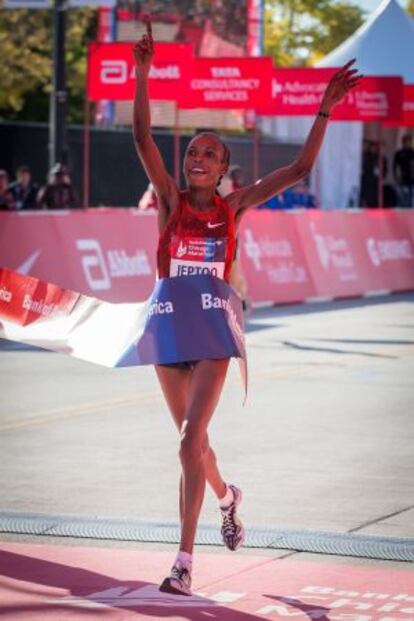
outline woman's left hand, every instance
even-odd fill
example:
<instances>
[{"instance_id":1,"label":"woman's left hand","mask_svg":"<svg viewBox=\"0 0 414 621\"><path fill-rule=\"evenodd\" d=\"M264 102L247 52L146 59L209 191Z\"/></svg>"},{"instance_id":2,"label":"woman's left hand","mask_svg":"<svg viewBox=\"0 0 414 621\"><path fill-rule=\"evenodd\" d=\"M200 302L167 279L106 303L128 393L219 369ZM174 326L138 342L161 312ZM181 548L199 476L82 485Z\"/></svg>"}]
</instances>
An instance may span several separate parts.
<instances>
[{"instance_id":1,"label":"woman's left hand","mask_svg":"<svg viewBox=\"0 0 414 621\"><path fill-rule=\"evenodd\" d=\"M355 59L353 59L347 63L338 71L334 74L329 83L324 94L321 106L321 110L327 112L336 104L341 101L350 90L359 84L359 82L363 76L357 72L359 71L351 66L355 63Z\"/></svg>"}]
</instances>

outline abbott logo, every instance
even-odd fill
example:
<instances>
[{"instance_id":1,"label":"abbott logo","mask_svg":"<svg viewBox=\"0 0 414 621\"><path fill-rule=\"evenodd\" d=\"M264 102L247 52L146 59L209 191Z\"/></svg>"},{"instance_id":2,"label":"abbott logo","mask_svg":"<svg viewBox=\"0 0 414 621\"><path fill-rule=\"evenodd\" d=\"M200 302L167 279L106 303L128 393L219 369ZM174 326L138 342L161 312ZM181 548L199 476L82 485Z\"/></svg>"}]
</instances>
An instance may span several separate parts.
<instances>
[{"instance_id":1,"label":"abbott logo","mask_svg":"<svg viewBox=\"0 0 414 621\"><path fill-rule=\"evenodd\" d=\"M111 282L101 247L98 241L94 239L80 239L76 241L77 249L88 254L83 255L81 260L84 273L87 283L91 290L98 291L107 290L111 288Z\"/></svg>"},{"instance_id":2,"label":"abbott logo","mask_svg":"<svg viewBox=\"0 0 414 621\"><path fill-rule=\"evenodd\" d=\"M128 65L126 61L122 60L102 60L100 75L100 79L103 84L113 84L111 85L120 84L125 84L128 79Z\"/></svg>"},{"instance_id":3,"label":"abbott logo","mask_svg":"<svg viewBox=\"0 0 414 621\"><path fill-rule=\"evenodd\" d=\"M262 253L260 246L254 238L251 230L247 228L244 232L245 239L244 246L246 254L252 261L256 270L258 271L262 271L262 265L261 261Z\"/></svg>"}]
</instances>

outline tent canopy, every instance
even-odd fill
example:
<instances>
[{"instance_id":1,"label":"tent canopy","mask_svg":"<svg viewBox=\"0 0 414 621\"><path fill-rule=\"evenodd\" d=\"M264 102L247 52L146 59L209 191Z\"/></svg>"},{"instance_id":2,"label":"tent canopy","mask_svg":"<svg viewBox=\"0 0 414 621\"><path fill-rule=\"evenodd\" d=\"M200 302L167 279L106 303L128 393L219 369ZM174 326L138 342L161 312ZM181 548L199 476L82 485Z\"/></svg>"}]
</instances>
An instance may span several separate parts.
<instances>
[{"instance_id":1,"label":"tent canopy","mask_svg":"<svg viewBox=\"0 0 414 621\"><path fill-rule=\"evenodd\" d=\"M414 20L407 14L396 0L383 0L376 10L372 13L365 23L346 41L316 64L317 67L338 67L343 65L352 58L356 58L358 68L364 75L401 76L405 83L414 84Z\"/></svg>"}]
</instances>

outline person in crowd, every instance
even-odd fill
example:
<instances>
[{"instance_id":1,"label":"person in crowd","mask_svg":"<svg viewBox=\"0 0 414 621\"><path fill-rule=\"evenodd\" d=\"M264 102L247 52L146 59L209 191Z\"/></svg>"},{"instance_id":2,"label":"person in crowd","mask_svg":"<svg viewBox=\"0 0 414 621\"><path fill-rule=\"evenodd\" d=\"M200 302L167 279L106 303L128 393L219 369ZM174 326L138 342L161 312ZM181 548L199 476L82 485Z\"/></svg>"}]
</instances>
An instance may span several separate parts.
<instances>
[{"instance_id":1,"label":"person in crowd","mask_svg":"<svg viewBox=\"0 0 414 621\"><path fill-rule=\"evenodd\" d=\"M229 169L231 153L227 145L214 133L204 132L195 136L188 145L184 157L183 168L186 181L186 190L181 190L167 171L161 154L152 138L148 82L154 51L151 23L148 18L146 34L134 46L135 68L137 79L133 111L133 136L138 155L145 170L156 191L159 201L158 219L159 233L157 256L158 274L160 278L195 278L189 275L180 275L181 270L189 268L195 260L193 255L189 258L181 251L188 238L209 249L210 258L214 253L214 261L198 260L203 271L228 282L234 256L237 228L244 214L308 175L313 167L321 147L332 108L359 82L360 77L350 61L332 77L322 98L321 106L306 141L293 162L268 174L256 182L235 191L223 198L216 191L221 178ZM161 363L156 365L156 372L169 409L180 435L181 480L179 485L181 533L179 550L170 573L159 587L161 591L181 595L191 595L192 556L198 520L203 501L207 481L212 487L219 503L222 519L221 533L224 545L233 552L243 544L244 528L237 514L243 492L235 485L227 483L222 477L215 454L210 445L208 427L218 404L228 370L229 358L212 359L204 358L177 363Z\"/></svg>"},{"instance_id":2,"label":"person in crowd","mask_svg":"<svg viewBox=\"0 0 414 621\"><path fill-rule=\"evenodd\" d=\"M144 193L139 201L138 206L139 210L158 210L158 199L156 194L152 183L149 183L147 189Z\"/></svg>"},{"instance_id":3,"label":"person in crowd","mask_svg":"<svg viewBox=\"0 0 414 621\"><path fill-rule=\"evenodd\" d=\"M24 209L37 209L37 200L36 200L39 189L38 185L32 181L32 175L29 167L25 165L20 165L16 172L16 181L10 185L10 189L13 194L15 201L17 210Z\"/></svg>"},{"instance_id":4,"label":"person in crowd","mask_svg":"<svg viewBox=\"0 0 414 621\"><path fill-rule=\"evenodd\" d=\"M37 203L39 208L52 210L61 209L67 209L80 207L75 191L71 182L69 174L66 168L61 163L56 163L50 171L47 184L39 190L37 197Z\"/></svg>"},{"instance_id":5,"label":"person in crowd","mask_svg":"<svg viewBox=\"0 0 414 621\"><path fill-rule=\"evenodd\" d=\"M16 204L14 196L12 192L9 187L9 177L7 171L2 169L0 172L0 210L13 210L16 208Z\"/></svg>"},{"instance_id":6,"label":"person in crowd","mask_svg":"<svg viewBox=\"0 0 414 621\"><path fill-rule=\"evenodd\" d=\"M393 171L399 194L399 205L403 207L414 207L414 150L412 146L412 136L408 134L402 138L402 148L396 151L393 163Z\"/></svg>"},{"instance_id":7,"label":"person in crowd","mask_svg":"<svg viewBox=\"0 0 414 621\"><path fill-rule=\"evenodd\" d=\"M362 162L362 166L360 188L360 205L363 207L373 207L377 205L378 189L378 183L375 171L377 164L377 158L375 154L375 146L372 140L364 140L363 143Z\"/></svg>"},{"instance_id":8,"label":"person in crowd","mask_svg":"<svg viewBox=\"0 0 414 621\"><path fill-rule=\"evenodd\" d=\"M316 198L310 191L308 184L304 182L300 182L289 188L282 193L271 198L258 208L262 209L281 210L299 209L316 208Z\"/></svg>"}]
</instances>

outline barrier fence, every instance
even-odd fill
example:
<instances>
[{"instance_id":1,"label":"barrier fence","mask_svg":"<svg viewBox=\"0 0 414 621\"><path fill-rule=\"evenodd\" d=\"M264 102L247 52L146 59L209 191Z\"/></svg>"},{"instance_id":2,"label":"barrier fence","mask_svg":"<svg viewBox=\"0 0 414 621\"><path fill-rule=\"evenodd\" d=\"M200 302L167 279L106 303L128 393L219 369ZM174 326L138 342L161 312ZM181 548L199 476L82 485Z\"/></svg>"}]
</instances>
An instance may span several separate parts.
<instances>
[{"instance_id":1,"label":"barrier fence","mask_svg":"<svg viewBox=\"0 0 414 621\"><path fill-rule=\"evenodd\" d=\"M245 215L239 234L242 264L247 280L250 300L255 306L308 301L318 299L363 296L414 289L414 211L371 210L327 212L314 210L291 212L252 211ZM66 288L112 302L135 302L145 300L151 293L156 275L157 218L155 213L144 214L132 209L117 208L53 213L0 213L0 266L31 275Z\"/></svg>"}]
</instances>

